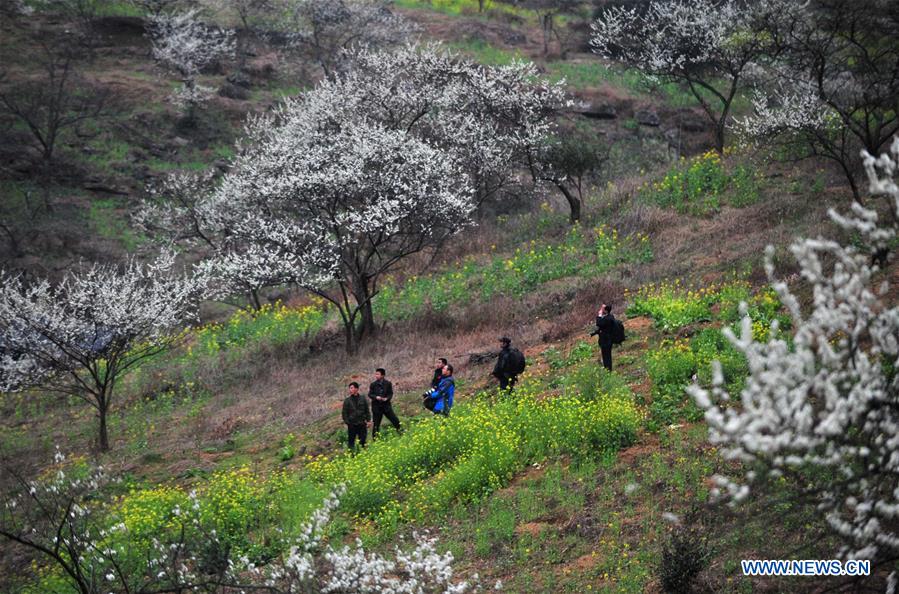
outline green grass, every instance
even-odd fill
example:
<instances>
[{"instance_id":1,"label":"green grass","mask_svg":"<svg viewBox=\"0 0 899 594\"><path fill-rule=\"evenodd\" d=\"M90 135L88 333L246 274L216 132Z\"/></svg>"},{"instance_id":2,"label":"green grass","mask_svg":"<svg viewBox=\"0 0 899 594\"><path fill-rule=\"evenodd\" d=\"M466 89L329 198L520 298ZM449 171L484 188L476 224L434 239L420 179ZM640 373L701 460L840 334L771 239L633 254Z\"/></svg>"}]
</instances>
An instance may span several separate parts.
<instances>
[{"instance_id":1,"label":"green grass","mask_svg":"<svg viewBox=\"0 0 899 594\"><path fill-rule=\"evenodd\" d=\"M523 248L519 247L511 257L496 256L486 263L469 260L456 269L437 274L410 278L400 285L388 281L372 305L379 319L408 319L418 315L429 308L437 312L478 300L487 301L498 295L520 296L542 284L562 278L578 276L593 276L605 273L619 264L645 262L652 260L652 249L647 236L637 235L620 238L615 230L602 227L587 230L575 225L561 242L531 242Z\"/></svg>"},{"instance_id":2,"label":"green grass","mask_svg":"<svg viewBox=\"0 0 899 594\"><path fill-rule=\"evenodd\" d=\"M496 0L486 0L483 13L479 12L479 0L395 0L394 4L401 8L424 9L430 10L453 16L460 16L464 15L489 17L501 15L518 18L529 22L534 20L533 12Z\"/></svg>"},{"instance_id":3,"label":"green grass","mask_svg":"<svg viewBox=\"0 0 899 594\"><path fill-rule=\"evenodd\" d=\"M617 449L633 440L639 420L631 395L599 393L596 385L591 395L567 395L551 399L540 399L545 384L538 378L527 378L517 386L513 395L494 397L484 394L457 404L449 417L431 416L411 424L403 436L379 440L355 456L343 454L330 459L318 458L310 461L307 466L313 478L325 484L344 484L348 489L342 500L342 508L350 515L360 519L362 527L370 538L380 539L391 535L401 523L432 519L446 514L454 501L476 501L504 485L526 464L565 454L584 456Z\"/></svg>"},{"instance_id":4,"label":"green grass","mask_svg":"<svg viewBox=\"0 0 899 594\"><path fill-rule=\"evenodd\" d=\"M259 310L237 310L225 323L210 323L194 330L192 339L186 353L190 357L216 354L221 351L244 347L263 341L275 346L310 337L318 333L329 318L327 308L321 303L298 307L290 307L278 302L274 304L266 304Z\"/></svg>"},{"instance_id":5,"label":"green grass","mask_svg":"<svg viewBox=\"0 0 899 594\"><path fill-rule=\"evenodd\" d=\"M594 61L584 62L559 61L547 63L548 76L551 81L565 80L568 85L576 89L598 88L605 84L624 89L637 96L642 97L657 94L669 105L676 107L692 107L697 103L692 94L673 83L657 85L653 83L638 71L604 64L598 58Z\"/></svg>"},{"instance_id":6,"label":"green grass","mask_svg":"<svg viewBox=\"0 0 899 594\"><path fill-rule=\"evenodd\" d=\"M442 545L492 584L496 578L503 578L503 590L519 593L558 592L612 592L641 593L657 586L662 549L673 533L682 530L665 519L664 514L672 513L708 539L712 555L706 577L710 591L733 593L753 591L753 584L741 576L739 561L764 551L765 557L787 557L800 551L829 550L829 540L807 540L806 535L820 532L822 522L811 508L788 508L772 502L789 496L789 485L777 484L759 492L745 510L732 511L709 504L709 478L723 464L716 450L708 446L705 426L697 425L659 432L658 445L627 461L611 459L558 460L525 473L512 487L474 504L456 504L446 526L441 526ZM771 586L780 591L795 591L801 584L772 578ZM793 517L780 525L782 517Z\"/></svg>"},{"instance_id":7,"label":"green grass","mask_svg":"<svg viewBox=\"0 0 899 594\"><path fill-rule=\"evenodd\" d=\"M467 55L478 63L495 66L500 65L507 65L517 61L530 61L522 54L517 50L513 52L499 48L481 39L470 39L466 41L454 42L448 45L455 50Z\"/></svg>"},{"instance_id":8,"label":"green grass","mask_svg":"<svg viewBox=\"0 0 899 594\"><path fill-rule=\"evenodd\" d=\"M761 196L759 176L751 166L723 158L714 151L709 151L701 155L688 159L682 158L680 162L672 166L659 182L645 183L640 192L641 199L660 206L673 208L679 212L699 216L706 216L719 211L724 203L736 207L743 207L757 203Z\"/></svg>"},{"instance_id":9,"label":"green grass","mask_svg":"<svg viewBox=\"0 0 899 594\"><path fill-rule=\"evenodd\" d=\"M147 166L152 170L156 172L163 173L179 171L203 171L209 167L209 162L205 160L200 159L189 161L179 162L166 160L156 157L152 157L146 161Z\"/></svg>"},{"instance_id":10,"label":"green grass","mask_svg":"<svg viewBox=\"0 0 899 594\"><path fill-rule=\"evenodd\" d=\"M90 204L88 215L88 219L95 232L101 237L119 242L127 252L133 252L146 241L144 237L134 232L118 212L119 206L114 199L93 199Z\"/></svg>"}]
</instances>

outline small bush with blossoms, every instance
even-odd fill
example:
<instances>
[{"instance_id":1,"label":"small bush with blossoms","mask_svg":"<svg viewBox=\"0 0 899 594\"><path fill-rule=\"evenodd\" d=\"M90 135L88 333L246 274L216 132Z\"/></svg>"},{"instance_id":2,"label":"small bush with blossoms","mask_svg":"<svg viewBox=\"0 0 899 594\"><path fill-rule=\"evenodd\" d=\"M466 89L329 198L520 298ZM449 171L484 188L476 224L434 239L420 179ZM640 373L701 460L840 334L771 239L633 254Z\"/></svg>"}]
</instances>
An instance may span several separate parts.
<instances>
[{"instance_id":1,"label":"small bush with blossoms","mask_svg":"<svg viewBox=\"0 0 899 594\"><path fill-rule=\"evenodd\" d=\"M682 284L679 279L674 281L642 286L636 293L625 292L625 298L631 300L626 312L629 317L648 316L654 320L655 327L664 331L672 331L695 323L718 321L735 324L739 318L740 304L747 303L749 316L757 323L757 331L761 337L771 322L777 319L781 325L789 325L789 318L783 313L781 301L769 288L755 293L748 282L740 280L734 280L702 287L693 287Z\"/></svg>"},{"instance_id":2,"label":"small bush with blossoms","mask_svg":"<svg viewBox=\"0 0 899 594\"><path fill-rule=\"evenodd\" d=\"M235 545L232 539L240 532L252 536L255 525L243 522L238 531L234 519L243 515L235 510L247 510L250 517L258 512L245 495L261 501L271 500L259 491L284 480L259 481L244 471L221 474L201 491L185 492L178 488L160 488L129 494L120 504L103 497L110 480L102 472L83 463L64 466L64 458L59 454L54 470L38 481L20 481L21 491L6 501L0 521L0 534L43 555L37 583L24 592L76 592L84 594L107 592L225 592L260 589L274 594L294 592L389 592L414 594L479 592L476 574L470 582L454 577L452 553L438 553L436 540L425 534L415 534L412 549L397 548L393 557L365 550L358 540L354 546L334 546L326 543L327 527L345 489L338 485L293 536L283 536L277 547L260 558Z\"/></svg>"},{"instance_id":3,"label":"small bush with blossoms","mask_svg":"<svg viewBox=\"0 0 899 594\"><path fill-rule=\"evenodd\" d=\"M653 318L655 326L662 330L674 330L687 325L703 321L711 321L712 317L711 307L719 297L715 286L693 288L682 285L679 280L672 283L666 282L655 285L647 285L640 288L635 294L625 292L625 298L630 300L630 304L626 310L627 317L648 316Z\"/></svg>"}]
</instances>

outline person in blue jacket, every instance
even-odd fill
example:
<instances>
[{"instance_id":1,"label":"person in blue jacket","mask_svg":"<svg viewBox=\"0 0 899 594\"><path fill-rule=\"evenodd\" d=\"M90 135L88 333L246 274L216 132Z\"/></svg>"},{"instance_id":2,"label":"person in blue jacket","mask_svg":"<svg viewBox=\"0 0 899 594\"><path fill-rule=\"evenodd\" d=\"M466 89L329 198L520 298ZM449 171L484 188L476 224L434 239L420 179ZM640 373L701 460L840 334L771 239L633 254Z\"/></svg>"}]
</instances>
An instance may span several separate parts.
<instances>
[{"instance_id":1,"label":"person in blue jacket","mask_svg":"<svg viewBox=\"0 0 899 594\"><path fill-rule=\"evenodd\" d=\"M443 367L442 376L438 384L433 393L432 397L437 399L433 409L434 413L448 416L453 404L455 386L453 375L453 366L448 364Z\"/></svg>"}]
</instances>

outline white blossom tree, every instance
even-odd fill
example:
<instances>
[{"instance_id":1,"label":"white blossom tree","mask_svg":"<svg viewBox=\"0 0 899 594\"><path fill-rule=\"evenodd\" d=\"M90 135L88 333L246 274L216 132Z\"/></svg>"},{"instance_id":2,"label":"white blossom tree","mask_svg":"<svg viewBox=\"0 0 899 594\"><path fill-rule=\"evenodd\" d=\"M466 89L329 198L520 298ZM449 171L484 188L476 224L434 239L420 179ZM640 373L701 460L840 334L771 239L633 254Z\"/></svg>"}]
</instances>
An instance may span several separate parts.
<instances>
[{"instance_id":1,"label":"white blossom tree","mask_svg":"<svg viewBox=\"0 0 899 594\"><path fill-rule=\"evenodd\" d=\"M193 120L196 107L204 102L211 93L211 89L198 83L197 79L202 69L220 60L231 57L234 52L234 40L232 31L215 29L207 26L198 20L198 14L195 9L180 14L160 13L153 16L150 22L150 31L152 42L152 55L157 62L180 76L183 86L171 96L173 101L184 109L188 120Z\"/></svg>"},{"instance_id":2,"label":"white blossom tree","mask_svg":"<svg viewBox=\"0 0 899 594\"><path fill-rule=\"evenodd\" d=\"M800 240L791 247L802 276L812 289L813 301L806 309L783 281L775 280L770 247L765 267L789 313L795 332L791 340L777 335L776 321L772 326L772 337L766 342L753 341L750 318L743 318L741 336L724 329L731 342L747 356L750 372L746 385L736 401L724 389L720 365L714 365L714 386L710 391L694 385L689 390L705 413L712 442L720 445L726 458L739 461L747 470L744 476L715 476L724 495L738 501L750 495L750 483L769 477L784 477L800 492L811 499L845 544L840 552L844 557L888 561L899 558L899 388L899 307L889 295L889 287L881 267L899 232L899 187L896 182L899 165L899 139L895 139L889 153L876 158L865 152L864 163L872 194L886 199L879 210L854 203L850 214L829 213L840 227L861 239L853 245L823 238Z\"/></svg>"},{"instance_id":3,"label":"white blossom tree","mask_svg":"<svg viewBox=\"0 0 899 594\"><path fill-rule=\"evenodd\" d=\"M889 3L878 0L860 0L852 2L837 0L819 0L804 2L793 1L781 4L778 17L759 24L759 31L772 41L778 60L761 73L762 83L754 101L755 114L740 121L741 130L751 139L761 145L779 144L788 146L794 155L822 157L834 161L840 166L856 200L861 200L863 169L859 156L861 148L874 155L883 152L899 129L899 45L894 41L899 27L899 13Z\"/></svg>"},{"instance_id":4,"label":"white blossom tree","mask_svg":"<svg viewBox=\"0 0 899 594\"><path fill-rule=\"evenodd\" d=\"M721 153L725 143L725 133L734 99L744 82L746 72L752 65L767 58L773 50L772 41L768 35L759 31L758 23L766 21L778 12L780 3L764 0L757 2L741 2L737 0L676 0L672 1L652 1L646 6L615 6L605 9L593 24L592 44L596 52L606 57L619 60L655 80L675 82L687 86L714 127L716 149Z\"/></svg>"},{"instance_id":5,"label":"white blossom tree","mask_svg":"<svg viewBox=\"0 0 899 594\"><path fill-rule=\"evenodd\" d=\"M318 94L284 106L277 119L257 119L250 129L251 147L236 160L234 168L211 199L217 206L219 229L228 230L224 251L206 265L222 279L272 276L272 262L285 273L281 281L296 283L335 304L344 322L347 351L353 352L361 339L375 330L370 301L376 293L381 275L403 258L438 244L471 222L470 215L474 207L464 173L439 150L401 130L392 130L374 122L342 121L338 130L317 100L338 101L339 96Z\"/></svg>"},{"instance_id":6,"label":"white blossom tree","mask_svg":"<svg viewBox=\"0 0 899 594\"><path fill-rule=\"evenodd\" d=\"M203 220L206 235L219 238L217 251L203 267L228 285L253 279L297 284L333 303L343 320L347 350L353 352L362 338L376 332L371 304L383 275L407 256L439 245L470 223L476 203L488 197L510 179L517 160L531 155L551 127L549 116L564 97L559 86L537 83L533 66L521 64L492 69L462 61L437 46L409 46L387 54L365 50L357 53L350 70L285 104L272 115L250 120L247 142L217 189L191 206L189 216L176 208L160 227L185 228ZM163 208L151 216L166 216Z\"/></svg>"},{"instance_id":7,"label":"white blossom tree","mask_svg":"<svg viewBox=\"0 0 899 594\"><path fill-rule=\"evenodd\" d=\"M143 266L132 260L122 267L94 265L81 272L69 272L59 284L53 286L47 279L29 284L22 275L2 274L0 286L0 391L11 392L37 387L81 398L96 410L99 422L98 445L104 451L109 449L107 418L113 399L114 387L124 374L147 358L164 351L179 339L179 330L185 322L195 318L202 282L198 277L184 277L174 274L174 256L166 253L152 265Z\"/></svg>"},{"instance_id":8,"label":"white blossom tree","mask_svg":"<svg viewBox=\"0 0 899 594\"><path fill-rule=\"evenodd\" d=\"M288 46L320 65L327 77L332 76L346 56L345 52L363 48L372 49L385 48L406 42L416 30L412 23L392 11L392 0L283 0L283 16L275 23L275 27L283 32Z\"/></svg>"},{"instance_id":9,"label":"white blossom tree","mask_svg":"<svg viewBox=\"0 0 899 594\"><path fill-rule=\"evenodd\" d=\"M207 291L204 298L216 300L228 298L237 294L246 295L251 307L258 310L262 307L261 290L291 282L296 264L293 258L273 254L252 243L244 245L226 229L222 213L213 208L215 204L210 195L214 190L214 176L212 172L183 172L168 175L160 183L148 186L148 195L141 207L132 215L132 222L149 236L158 239L165 250L175 243L188 247L202 258L196 270L207 279Z\"/></svg>"}]
</instances>

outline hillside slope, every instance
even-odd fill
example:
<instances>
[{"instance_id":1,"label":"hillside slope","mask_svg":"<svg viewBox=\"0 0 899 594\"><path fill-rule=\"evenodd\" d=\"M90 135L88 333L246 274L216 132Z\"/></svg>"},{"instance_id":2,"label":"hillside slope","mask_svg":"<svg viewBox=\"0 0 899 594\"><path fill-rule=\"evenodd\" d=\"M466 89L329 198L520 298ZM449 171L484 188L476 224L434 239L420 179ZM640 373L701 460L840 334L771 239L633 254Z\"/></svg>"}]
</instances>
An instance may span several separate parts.
<instances>
[{"instance_id":1,"label":"hillside slope","mask_svg":"<svg viewBox=\"0 0 899 594\"><path fill-rule=\"evenodd\" d=\"M381 332L352 359L343 353L335 317L307 296L283 291L258 315L220 304L207 304L205 326L194 330L183 347L140 368L119 388L111 425L112 453L93 451L94 418L81 403L36 393L2 395L0 453L34 476L46 467L55 449L97 460L125 480L120 496L152 491L159 483L175 489L202 488L222 473L247 471L263 487L272 476L288 476L302 486L290 520L296 523L333 483L320 465L344 463L340 403L348 381L367 382L376 367L386 367L397 392L397 410L404 423L423 432L433 420L419 402L437 356L455 364L460 410L509 412L514 395L496 395L490 376L499 336L508 334L530 359L522 391L538 405L575 395L592 407L611 394L622 397L640 416L636 432L592 450L568 443L544 451L520 437L521 454L476 491L460 487L438 512L389 519L345 510L331 538L393 546L422 528L437 532L466 577L477 572L489 585L499 579L510 592L661 591L660 576L674 564L700 558L698 592L809 591L853 585L846 581L750 580L740 576L738 559L756 556L822 558L832 550L819 519L807 509L791 510L782 503L790 485L776 485L745 510L735 511L708 503L709 477L726 464L706 442L704 425L681 390L692 377L707 378L709 356L728 356L738 383L743 367L720 339L720 328L735 322L735 296L750 299L764 322L776 316L776 304L766 302L761 257L765 245L775 244L781 273L795 281L785 247L798 235L834 234L825 212L846 202L839 174L824 163L779 164L762 154L729 153L722 159L706 153L711 137L697 112L676 89L649 89L583 53L543 57L539 31L531 21L510 22L407 8L402 12L421 25L424 39L441 39L483 62L500 63L517 55L535 58L549 77L566 76L579 104L563 123L609 140L610 162L586 184L584 220L572 231L561 198L547 191L488 216L433 259L415 261L394 275L377 304ZM108 41L83 68L85 78L117 89L114 109L105 120L72 131L61 148L60 168L48 183L37 175L27 130L14 123L0 146L4 216L15 218L19 235L4 244L0 263L53 275L79 258L109 260L151 248L127 221L145 186L172 170L225 169L244 118L315 82L318 73L260 43L244 69L249 81L230 82L226 71L205 73L204 82L240 98L215 96L196 127L181 129L167 98L173 82L153 66L139 21L110 18ZM626 322L628 339L615 353L615 374L600 372L589 330L600 302L609 302ZM5 22L0 55L39 55L33 36L61 35L66 23L38 17L23 31ZM0 548L0 583L12 591L33 559L5 545ZM395 487L399 503L410 501L465 461L451 456L422 480ZM35 63L22 60L2 83L5 90L21 83ZM388 430L384 442L362 456L413 443ZM697 195L667 189L690 175L701 187ZM664 316L693 308L700 314L668 320ZM53 204L51 209L29 210L38 198ZM640 310L651 295L661 306Z\"/></svg>"}]
</instances>

